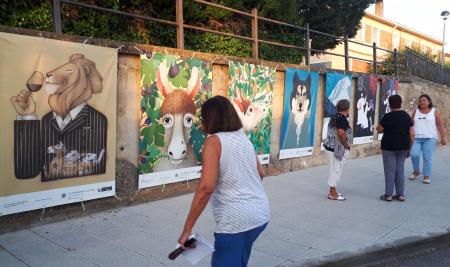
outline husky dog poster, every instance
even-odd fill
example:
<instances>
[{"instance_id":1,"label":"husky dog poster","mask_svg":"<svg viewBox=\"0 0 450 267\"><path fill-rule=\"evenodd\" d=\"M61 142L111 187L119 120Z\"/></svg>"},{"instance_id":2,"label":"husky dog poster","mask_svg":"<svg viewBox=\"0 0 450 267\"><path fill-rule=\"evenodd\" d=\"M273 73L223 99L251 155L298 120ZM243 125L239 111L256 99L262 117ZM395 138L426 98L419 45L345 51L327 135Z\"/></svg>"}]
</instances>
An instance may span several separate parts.
<instances>
[{"instance_id":1,"label":"husky dog poster","mask_svg":"<svg viewBox=\"0 0 450 267\"><path fill-rule=\"evenodd\" d=\"M211 96L212 68L210 63L196 58L181 59L176 56L148 51L141 56L141 107L139 152L139 188L143 188L193 179L200 177L201 169L201 151L205 136L200 129L200 122L199 118L201 105Z\"/></svg>"},{"instance_id":2,"label":"husky dog poster","mask_svg":"<svg viewBox=\"0 0 450 267\"><path fill-rule=\"evenodd\" d=\"M228 91L229 98L240 118L244 129L251 142L253 143L255 150L262 164L269 164L269 156L271 135L272 113L272 102L276 69L252 64L229 61L230 81Z\"/></svg>"},{"instance_id":3,"label":"husky dog poster","mask_svg":"<svg viewBox=\"0 0 450 267\"><path fill-rule=\"evenodd\" d=\"M280 146L280 159L292 158L295 157L313 155L314 130L315 124L316 102L318 87L319 74L316 72L310 72L302 70L287 68L285 82L284 105L281 137Z\"/></svg>"},{"instance_id":4,"label":"husky dog poster","mask_svg":"<svg viewBox=\"0 0 450 267\"><path fill-rule=\"evenodd\" d=\"M358 144L371 143L373 140L373 136L375 125L374 126L375 112L376 93L377 87L377 77L373 75L363 75L358 78L356 94L356 120L355 131L353 140L353 144Z\"/></svg>"},{"instance_id":5,"label":"husky dog poster","mask_svg":"<svg viewBox=\"0 0 450 267\"><path fill-rule=\"evenodd\" d=\"M339 100L346 99L352 102L352 77L350 74L330 73L326 73L326 85L324 97L324 118L322 130L322 141L326 138L328 128L328 124L331 118L336 112L336 106ZM321 147L322 151L324 149L322 145Z\"/></svg>"},{"instance_id":6,"label":"husky dog poster","mask_svg":"<svg viewBox=\"0 0 450 267\"><path fill-rule=\"evenodd\" d=\"M398 80L389 78L384 78L382 79L381 88L380 106L379 113L379 120L381 120L384 115L390 111L388 100L389 96L397 94L398 88ZM382 134L378 134L378 140L382 139L383 134L381 133Z\"/></svg>"}]
</instances>

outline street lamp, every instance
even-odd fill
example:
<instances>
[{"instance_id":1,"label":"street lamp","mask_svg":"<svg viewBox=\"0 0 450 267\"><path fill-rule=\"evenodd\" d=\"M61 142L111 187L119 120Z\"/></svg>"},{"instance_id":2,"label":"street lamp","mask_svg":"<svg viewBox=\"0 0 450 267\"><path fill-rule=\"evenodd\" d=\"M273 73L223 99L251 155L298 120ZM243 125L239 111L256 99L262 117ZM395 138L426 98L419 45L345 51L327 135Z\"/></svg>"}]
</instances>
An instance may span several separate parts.
<instances>
[{"instance_id":1,"label":"street lamp","mask_svg":"<svg viewBox=\"0 0 450 267\"><path fill-rule=\"evenodd\" d=\"M443 38L442 55L442 67L444 67L445 59L445 48L444 50L445 44L445 35L446 21L450 14L450 12L445 10L446 11L442 11L441 16L444 22L443 31Z\"/></svg>"}]
</instances>

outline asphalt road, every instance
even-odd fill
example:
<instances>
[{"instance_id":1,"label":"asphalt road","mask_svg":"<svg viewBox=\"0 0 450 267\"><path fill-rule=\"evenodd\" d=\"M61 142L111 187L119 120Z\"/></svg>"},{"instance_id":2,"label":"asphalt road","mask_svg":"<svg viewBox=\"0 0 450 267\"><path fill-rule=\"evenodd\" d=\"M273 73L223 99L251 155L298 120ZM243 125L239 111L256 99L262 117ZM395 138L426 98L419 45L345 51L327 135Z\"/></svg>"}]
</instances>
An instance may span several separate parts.
<instances>
[{"instance_id":1,"label":"asphalt road","mask_svg":"<svg viewBox=\"0 0 450 267\"><path fill-rule=\"evenodd\" d=\"M369 266L374 267L450 267L450 244L442 246L438 247L432 247L428 249L423 249L419 251L415 252L411 254L400 256L397 258L389 261L376 264Z\"/></svg>"}]
</instances>

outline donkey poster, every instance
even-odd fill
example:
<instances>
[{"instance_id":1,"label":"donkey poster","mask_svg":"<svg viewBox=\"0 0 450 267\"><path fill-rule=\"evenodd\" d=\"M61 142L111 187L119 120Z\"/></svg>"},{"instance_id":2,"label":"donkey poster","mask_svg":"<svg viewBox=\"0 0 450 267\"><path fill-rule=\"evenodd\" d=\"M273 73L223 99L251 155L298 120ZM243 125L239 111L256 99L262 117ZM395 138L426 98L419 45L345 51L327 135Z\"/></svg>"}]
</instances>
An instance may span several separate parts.
<instances>
[{"instance_id":1,"label":"donkey poster","mask_svg":"<svg viewBox=\"0 0 450 267\"><path fill-rule=\"evenodd\" d=\"M374 122L375 118L375 108L377 84L377 80L376 76L372 75L363 75L358 78L356 94L355 130L353 140L353 144L360 144L369 143L373 142L373 135L375 126Z\"/></svg>"},{"instance_id":2,"label":"donkey poster","mask_svg":"<svg viewBox=\"0 0 450 267\"><path fill-rule=\"evenodd\" d=\"M381 91L379 115L379 121L381 120L384 115L390 111L388 100L389 96L397 94L398 88L398 80L394 79L387 78L383 78L382 80L381 87ZM383 134L381 133L382 134L378 134L378 140L382 139Z\"/></svg>"},{"instance_id":3,"label":"donkey poster","mask_svg":"<svg viewBox=\"0 0 450 267\"><path fill-rule=\"evenodd\" d=\"M280 146L280 159L312 155L313 150L315 119L318 88L319 73L287 68L285 82L284 105L282 127Z\"/></svg>"},{"instance_id":4,"label":"donkey poster","mask_svg":"<svg viewBox=\"0 0 450 267\"><path fill-rule=\"evenodd\" d=\"M7 214L115 195L115 160L117 51L113 49L27 36L4 33L0 33L0 99L1 103L0 122L3 130L0 145L3 151L0 155L0 215Z\"/></svg>"},{"instance_id":5,"label":"donkey poster","mask_svg":"<svg viewBox=\"0 0 450 267\"><path fill-rule=\"evenodd\" d=\"M269 164L270 143L271 139L272 103L276 69L262 66L245 63L229 61L230 81L228 91L228 95L241 120L244 129L251 142L253 143L255 150L262 164Z\"/></svg>"},{"instance_id":6,"label":"donkey poster","mask_svg":"<svg viewBox=\"0 0 450 267\"><path fill-rule=\"evenodd\" d=\"M212 68L210 63L196 58L181 59L176 56L148 51L141 56L141 107L139 151L139 188L143 188L199 178L201 173L201 151L203 143L206 137L200 129L200 107L212 94Z\"/></svg>"},{"instance_id":7,"label":"donkey poster","mask_svg":"<svg viewBox=\"0 0 450 267\"><path fill-rule=\"evenodd\" d=\"M324 97L324 118L322 132L322 141L326 138L328 126L330 119L336 112L336 106L339 100L345 99L350 101L351 104L352 100L352 77L350 74L330 73L326 73L326 85ZM321 147L323 151L323 144Z\"/></svg>"}]
</instances>

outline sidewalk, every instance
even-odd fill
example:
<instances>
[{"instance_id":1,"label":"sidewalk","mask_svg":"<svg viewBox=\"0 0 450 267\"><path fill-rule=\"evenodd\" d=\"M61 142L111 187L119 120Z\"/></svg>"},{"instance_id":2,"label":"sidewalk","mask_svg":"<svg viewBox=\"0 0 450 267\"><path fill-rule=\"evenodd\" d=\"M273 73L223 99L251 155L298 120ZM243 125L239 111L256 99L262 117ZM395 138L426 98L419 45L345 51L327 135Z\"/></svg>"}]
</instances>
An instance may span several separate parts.
<instances>
[{"instance_id":1,"label":"sidewalk","mask_svg":"<svg viewBox=\"0 0 450 267\"><path fill-rule=\"evenodd\" d=\"M384 179L381 159L379 155L361 159L350 160L344 168L343 178L337 189L348 198L345 202L327 200L327 165L266 178L264 182L271 206L271 222L255 244L249 265L253 267L278 266L298 266L360 254L379 248L402 243L406 240L429 237L450 232L450 147L437 148L434 160L432 184L426 185L419 180L413 181L406 180L406 202L384 202L378 199L384 191ZM0 235L0 266L186 266L190 265L181 257L174 261L167 260L167 255L174 247L191 203L192 194L124 208L86 217L73 219ZM197 223L195 230L213 241L214 223L209 206ZM408 176L411 171L411 162L407 159L405 172ZM210 266L210 257L202 261L198 266Z\"/></svg>"}]
</instances>

